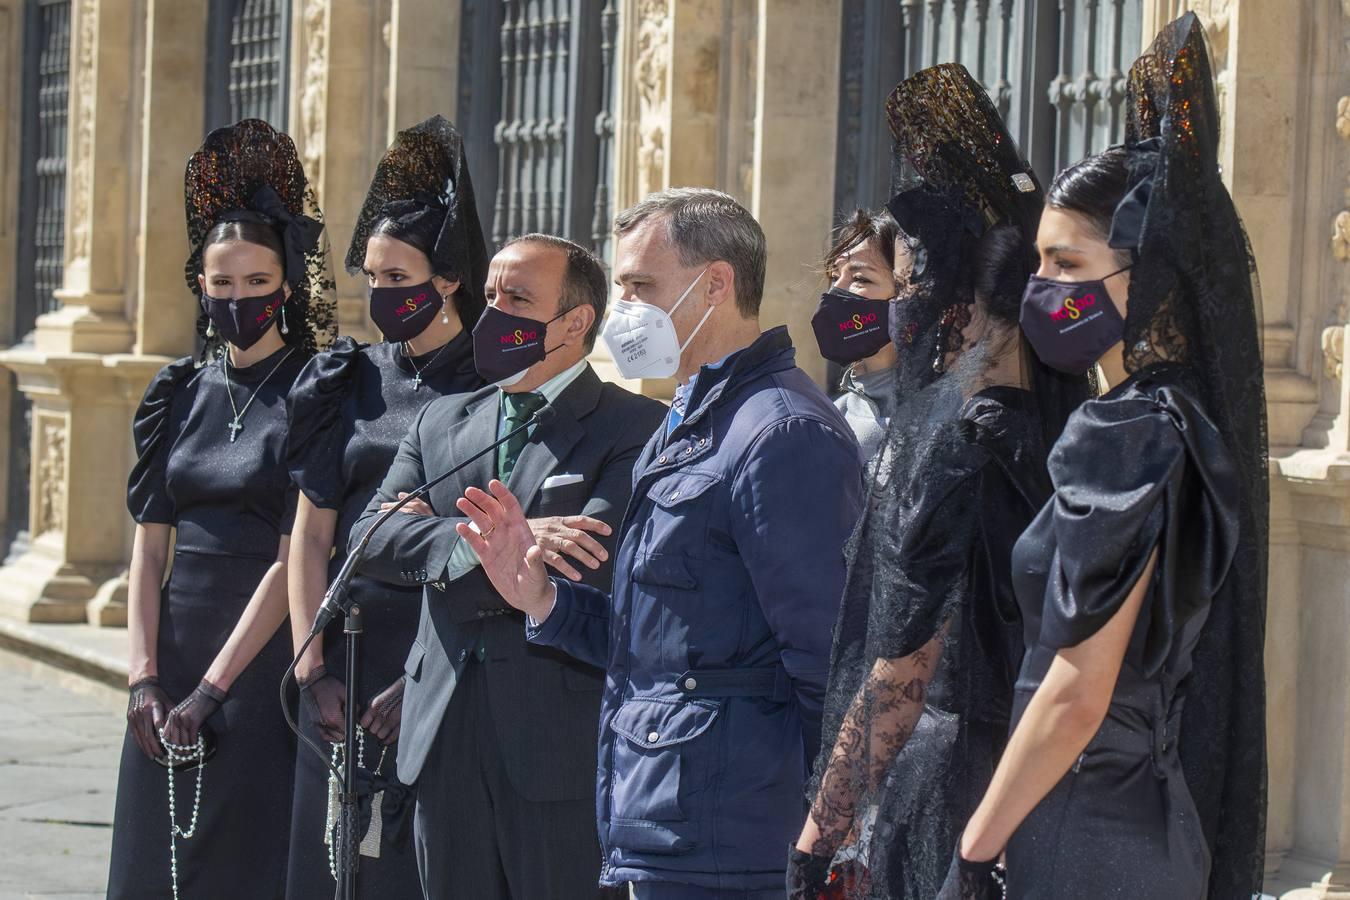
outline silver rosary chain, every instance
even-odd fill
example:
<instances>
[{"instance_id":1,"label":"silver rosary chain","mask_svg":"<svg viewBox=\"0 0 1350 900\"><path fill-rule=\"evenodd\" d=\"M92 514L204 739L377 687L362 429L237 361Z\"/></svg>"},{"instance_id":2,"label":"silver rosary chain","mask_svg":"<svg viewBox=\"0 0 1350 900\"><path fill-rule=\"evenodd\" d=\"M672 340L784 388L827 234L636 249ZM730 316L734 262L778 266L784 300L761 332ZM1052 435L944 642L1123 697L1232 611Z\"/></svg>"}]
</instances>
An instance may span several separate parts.
<instances>
[{"instance_id":1,"label":"silver rosary chain","mask_svg":"<svg viewBox=\"0 0 1350 900\"><path fill-rule=\"evenodd\" d=\"M337 881L336 850L338 842L336 833L328 843L328 862L331 876ZM342 824L334 798L334 792L330 790L328 796L327 819L334 821L336 828L341 828ZM357 728L358 753L357 764L358 768L364 768L365 728ZM334 767L340 767L342 763L344 745L340 742L332 743L331 761ZM387 745L382 747L380 756L373 774L380 774L388 749ZM336 783L336 776L330 771L329 776L330 782Z\"/></svg>"},{"instance_id":2,"label":"silver rosary chain","mask_svg":"<svg viewBox=\"0 0 1350 900\"><path fill-rule=\"evenodd\" d=\"M199 731L196 743L191 745L182 745L171 743L164 738L164 729L159 729L159 736L162 744L166 750L169 762L167 769L170 836L172 896L175 900L179 899L176 842L179 837L185 840L191 839L196 833L201 804L203 777L206 766L204 738ZM175 770L178 763L198 760L195 794L189 825L186 829L179 825L176 816Z\"/></svg>"}]
</instances>

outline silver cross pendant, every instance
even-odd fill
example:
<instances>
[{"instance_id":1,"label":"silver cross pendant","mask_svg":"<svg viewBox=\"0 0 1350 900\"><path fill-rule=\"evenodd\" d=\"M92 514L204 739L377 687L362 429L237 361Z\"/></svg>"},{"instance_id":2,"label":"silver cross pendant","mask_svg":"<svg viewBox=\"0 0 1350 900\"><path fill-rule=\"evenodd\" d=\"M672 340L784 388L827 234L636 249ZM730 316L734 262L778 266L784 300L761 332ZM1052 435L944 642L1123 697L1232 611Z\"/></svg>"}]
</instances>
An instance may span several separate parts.
<instances>
[{"instance_id":1,"label":"silver cross pendant","mask_svg":"<svg viewBox=\"0 0 1350 900\"><path fill-rule=\"evenodd\" d=\"M227 426L230 432L229 440L231 444L235 442L238 434L243 428L242 424L237 419L233 419Z\"/></svg>"},{"instance_id":2,"label":"silver cross pendant","mask_svg":"<svg viewBox=\"0 0 1350 900\"><path fill-rule=\"evenodd\" d=\"M419 390L422 383L420 373L415 375L415 376L412 382L412 386L414 391L415 392Z\"/></svg>"}]
</instances>

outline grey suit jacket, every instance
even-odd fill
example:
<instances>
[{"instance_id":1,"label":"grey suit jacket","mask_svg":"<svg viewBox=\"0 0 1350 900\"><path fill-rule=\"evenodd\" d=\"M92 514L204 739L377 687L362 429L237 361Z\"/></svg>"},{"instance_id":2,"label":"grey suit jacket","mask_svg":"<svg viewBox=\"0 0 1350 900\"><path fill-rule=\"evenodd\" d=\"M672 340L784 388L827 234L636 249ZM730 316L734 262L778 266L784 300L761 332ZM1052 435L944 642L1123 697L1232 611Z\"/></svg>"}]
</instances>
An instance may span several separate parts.
<instances>
[{"instance_id":1,"label":"grey suit jacket","mask_svg":"<svg viewBox=\"0 0 1350 900\"><path fill-rule=\"evenodd\" d=\"M486 648L484 660L494 727L511 784L528 800L541 801L582 799L594 796L599 702L605 673L552 649L528 644L524 636L523 616L505 605L480 568L446 584L446 566L458 538L454 524L465 521L454 505L469 485L484 488L495 474L495 451L434 488L428 498L436 517L397 514L375 536L359 571L392 584L424 584L419 632L409 654L397 763L400 777L410 784L418 779L464 667L480 644ZM604 382L588 367L553 401L557 416L539 426L519 457L509 484L529 517L584 514L606 521L616 531L629 499L633 466L642 448L665 416L664 405ZM429 404L412 424L381 487L352 531L354 544L378 514L380 505L448 470L498 437L499 391L490 386L472 394L444 397ZM612 577L608 562L595 572L578 565L588 583L608 590ZM555 474L580 474L582 482L541 490L543 481ZM612 556L613 537L600 540Z\"/></svg>"}]
</instances>

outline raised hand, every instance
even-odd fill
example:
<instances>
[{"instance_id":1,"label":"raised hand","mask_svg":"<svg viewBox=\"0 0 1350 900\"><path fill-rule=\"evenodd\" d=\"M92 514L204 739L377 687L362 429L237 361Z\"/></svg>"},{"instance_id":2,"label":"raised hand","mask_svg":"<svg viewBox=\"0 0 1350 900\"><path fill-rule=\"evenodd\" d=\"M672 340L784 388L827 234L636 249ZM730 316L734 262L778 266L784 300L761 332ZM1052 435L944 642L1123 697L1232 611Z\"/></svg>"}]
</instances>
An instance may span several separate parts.
<instances>
[{"instance_id":1,"label":"raised hand","mask_svg":"<svg viewBox=\"0 0 1350 900\"><path fill-rule=\"evenodd\" d=\"M472 523L457 523L456 531L476 553L484 571L498 592L509 605L524 612L537 621L542 621L552 609L555 594L545 569L544 554L516 498L498 479L489 483L489 493L472 486L456 503L457 507Z\"/></svg>"}]
</instances>

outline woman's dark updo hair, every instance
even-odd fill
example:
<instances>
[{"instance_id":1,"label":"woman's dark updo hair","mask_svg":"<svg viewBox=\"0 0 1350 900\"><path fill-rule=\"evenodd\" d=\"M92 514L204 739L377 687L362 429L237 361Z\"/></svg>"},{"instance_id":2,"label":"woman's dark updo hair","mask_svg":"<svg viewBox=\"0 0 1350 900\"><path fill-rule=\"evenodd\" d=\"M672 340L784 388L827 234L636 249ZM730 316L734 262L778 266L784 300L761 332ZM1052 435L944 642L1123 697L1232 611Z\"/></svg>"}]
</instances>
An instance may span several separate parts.
<instances>
[{"instance_id":1,"label":"woman's dark updo hair","mask_svg":"<svg viewBox=\"0 0 1350 900\"><path fill-rule=\"evenodd\" d=\"M259 221L249 220L228 220L219 222L209 230L203 242L203 268L205 249L217 243L244 242L262 246L272 251L276 255L278 267L282 269L282 277L285 281L285 253L281 235L276 228Z\"/></svg>"},{"instance_id":2,"label":"woman's dark updo hair","mask_svg":"<svg viewBox=\"0 0 1350 900\"><path fill-rule=\"evenodd\" d=\"M901 234L898 224L889 212L883 209L878 211L857 208L850 219L846 220L835 230L833 243L824 259L824 269L827 274L833 273L835 265L844 254L864 241L875 243L888 268L893 272L895 265L895 241Z\"/></svg>"},{"instance_id":3,"label":"woman's dark updo hair","mask_svg":"<svg viewBox=\"0 0 1350 900\"><path fill-rule=\"evenodd\" d=\"M1076 214L1090 224L1103 241L1109 235L1116 208L1128 189L1127 152L1123 146L1115 145L1076 163L1061 171L1052 182L1046 196L1046 207ZM1116 253L1123 266L1130 262L1130 251L1117 249Z\"/></svg>"},{"instance_id":4,"label":"woman's dark updo hair","mask_svg":"<svg viewBox=\"0 0 1350 900\"><path fill-rule=\"evenodd\" d=\"M442 223L432 216L417 216L406 222L401 222L394 218L386 216L377 221L371 229L370 236L383 235L393 238L409 245L421 252L430 262ZM456 273L437 272L432 264L432 275L437 275L457 281Z\"/></svg>"}]
</instances>

